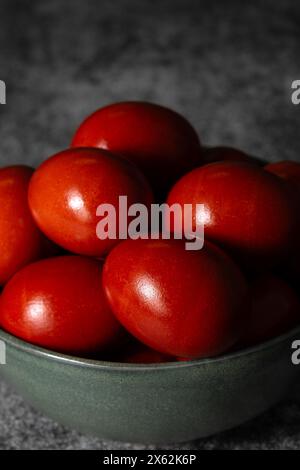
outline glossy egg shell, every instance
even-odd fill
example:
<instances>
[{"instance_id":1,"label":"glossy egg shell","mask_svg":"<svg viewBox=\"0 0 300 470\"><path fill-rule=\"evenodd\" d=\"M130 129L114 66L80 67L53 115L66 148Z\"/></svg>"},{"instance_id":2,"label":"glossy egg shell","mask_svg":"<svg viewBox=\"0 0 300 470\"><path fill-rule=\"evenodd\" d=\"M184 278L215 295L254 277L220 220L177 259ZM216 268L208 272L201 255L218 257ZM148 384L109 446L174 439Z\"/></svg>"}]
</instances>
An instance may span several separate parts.
<instances>
[{"instance_id":1,"label":"glossy egg shell","mask_svg":"<svg viewBox=\"0 0 300 470\"><path fill-rule=\"evenodd\" d=\"M46 160L36 171L30 183L29 190L29 204L34 218L41 229L49 238L64 248L74 253L100 257L106 254L119 240L113 238L99 239L96 232L97 225L101 218L96 215L97 208L101 204L112 204L116 210L117 222L119 217L118 207L119 203L119 196L127 196L128 206L135 203L142 203L148 206L152 201L152 193L148 184L139 170L126 160L107 151L98 149L77 148L63 151ZM127 215L121 214L125 222Z\"/></svg>"},{"instance_id":2,"label":"glossy egg shell","mask_svg":"<svg viewBox=\"0 0 300 470\"><path fill-rule=\"evenodd\" d=\"M177 113L165 107L150 103L142 102L123 102L110 105L98 110L86 118L75 133L72 143L72 147L97 147L107 149L124 155L141 169L150 182L158 196L165 195L174 181L192 168L201 164L201 149L199 139L194 129L186 119Z\"/></svg>"},{"instance_id":3,"label":"glossy egg shell","mask_svg":"<svg viewBox=\"0 0 300 470\"><path fill-rule=\"evenodd\" d=\"M42 256L46 248L47 242L45 238L37 227L29 210L27 196L29 182L34 170L30 167L19 165L0 168L0 203L1 207L0 214L0 285L5 284L13 274L15 274L20 268Z\"/></svg>"},{"instance_id":4,"label":"glossy egg shell","mask_svg":"<svg viewBox=\"0 0 300 470\"><path fill-rule=\"evenodd\" d=\"M26 341L49 349L66 353L85 355L96 352L110 345L115 339L121 328L119 323L111 312L105 297L101 283L102 263L90 258L78 256L61 256L38 261L25 267L14 276L6 285L1 296L0 311L0 322L2 327L10 333Z\"/></svg>"},{"instance_id":5,"label":"glossy egg shell","mask_svg":"<svg viewBox=\"0 0 300 470\"><path fill-rule=\"evenodd\" d=\"M151 348L169 355L188 357L201 357L217 355L231 346L237 339L240 329L240 323L247 311L246 292L246 283L241 273L233 261L220 250L208 243L199 251L186 251L184 242L180 240L140 240L125 240L109 254L105 262L103 274L103 284L112 310L123 325L133 335Z\"/></svg>"},{"instance_id":6,"label":"glossy egg shell","mask_svg":"<svg viewBox=\"0 0 300 470\"><path fill-rule=\"evenodd\" d=\"M183 208L185 204L192 204L193 210L193 228L204 226L205 237L217 243L234 255L237 261L248 267L259 269L278 264L287 256L295 241L295 226L296 218L295 207L286 183L258 166L239 162L219 162L204 166L194 170L179 180L172 189L167 200L169 206L177 202ZM182 228L175 223L174 230ZM204 207L196 207L202 203Z\"/></svg>"}]
</instances>

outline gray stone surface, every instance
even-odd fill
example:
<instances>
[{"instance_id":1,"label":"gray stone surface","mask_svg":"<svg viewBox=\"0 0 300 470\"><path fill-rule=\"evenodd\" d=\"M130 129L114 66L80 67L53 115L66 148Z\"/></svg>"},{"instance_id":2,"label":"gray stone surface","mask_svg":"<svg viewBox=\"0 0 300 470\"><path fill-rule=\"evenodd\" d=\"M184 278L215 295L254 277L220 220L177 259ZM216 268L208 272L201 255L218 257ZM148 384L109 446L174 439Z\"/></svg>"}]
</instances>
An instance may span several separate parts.
<instances>
[{"instance_id":1,"label":"gray stone surface","mask_svg":"<svg viewBox=\"0 0 300 470\"><path fill-rule=\"evenodd\" d=\"M300 9L298 0L260 1L243 2L239 1L191 0L100 0L63 2L58 0L34 1L0 0L0 78L7 82L7 105L0 107L0 164L21 163L37 164L51 154L67 146L74 129L86 114L109 102L132 99L152 100L173 107L187 116L199 132L205 144L231 144L269 160L292 159L300 160L300 107L291 105L291 80L300 79ZM64 429L31 409L0 380L0 449L128 449L130 445L99 441ZM237 429L218 436L192 443L170 446L176 449L281 449L300 448L300 403L296 389L293 396L273 410Z\"/></svg>"}]
</instances>

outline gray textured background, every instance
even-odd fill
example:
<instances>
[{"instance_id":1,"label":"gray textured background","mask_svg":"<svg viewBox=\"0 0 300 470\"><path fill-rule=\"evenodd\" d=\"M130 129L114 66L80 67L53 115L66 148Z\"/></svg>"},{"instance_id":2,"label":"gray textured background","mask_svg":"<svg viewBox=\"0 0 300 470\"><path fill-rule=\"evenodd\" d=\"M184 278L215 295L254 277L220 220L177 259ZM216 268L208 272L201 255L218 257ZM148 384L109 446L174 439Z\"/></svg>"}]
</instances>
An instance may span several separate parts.
<instances>
[{"instance_id":1,"label":"gray textured background","mask_svg":"<svg viewBox=\"0 0 300 470\"><path fill-rule=\"evenodd\" d=\"M292 159L300 160L300 107L291 105L291 80L300 79L300 8L298 0L256 1L247 2L204 0L113 0L34 1L0 0L0 79L7 81L7 105L0 107L0 163L37 163L51 154L67 146L74 129L86 114L109 102L132 99L152 100L175 108L190 119L206 144L232 144L269 160ZM31 409L0 380L0 449L126 449L127 445L100 441L66 430ZM237 429L212 438L172 447L178 449L241 449L256 448L281 449L300 448L300 394L295 390L286 402L263 416Z\"/></svg>"}]
</instances>

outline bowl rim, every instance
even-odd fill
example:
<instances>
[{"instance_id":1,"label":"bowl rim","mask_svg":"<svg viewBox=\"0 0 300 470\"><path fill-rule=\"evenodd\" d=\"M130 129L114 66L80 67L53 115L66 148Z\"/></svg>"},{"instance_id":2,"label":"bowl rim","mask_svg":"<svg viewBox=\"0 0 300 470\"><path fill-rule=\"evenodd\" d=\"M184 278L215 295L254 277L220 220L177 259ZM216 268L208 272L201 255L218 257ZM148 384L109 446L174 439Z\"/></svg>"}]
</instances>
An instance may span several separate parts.
<instances>
[{"instance_id":1,"label":"bowl rim","mask_svg":"<svg viewBox=\"0 0 300 470\"><path fill-rule=\"evenodd\" d=\"M241 357L252 355L261 351L268 350L277 345L286 341L297 334L300 334L300 325L281 335L259 344L240 350L228 352L216 357L198 359L194 359L183 361L170 362L147 364L141 364L121 362L115 362L102 360L83 358L54 351L34 345L12 335L0 328L0 340L21 351L51 360L68 364L114 371L137 371L160 370L182 368L220 363L231 360L237 359Z\"/></svg>"}]
</instances>

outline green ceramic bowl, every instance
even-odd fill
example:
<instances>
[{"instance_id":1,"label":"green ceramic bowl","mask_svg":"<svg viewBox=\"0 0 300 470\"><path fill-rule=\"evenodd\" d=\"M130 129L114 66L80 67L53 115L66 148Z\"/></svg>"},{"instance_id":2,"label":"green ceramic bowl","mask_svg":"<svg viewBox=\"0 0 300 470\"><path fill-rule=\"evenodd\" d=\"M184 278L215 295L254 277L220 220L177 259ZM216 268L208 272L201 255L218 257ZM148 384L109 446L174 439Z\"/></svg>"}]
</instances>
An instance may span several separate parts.
<instances>
[{"instance_id":1,"label":"green ceramic bowl","mask_svg":"<svg viewBox=\"0 0 300 470\"><path fill-rule=\"evenodd\" d=\"M151 443L162 443L186 441L210 435L236 426L264 411L282 399L300 373L300 368L291 363L291 344L294 339L300 339L300 327L285 335L253 348L212 359L151 365L134 365L87 360L68 356L39 348L18 339L0 330L0 339L6 342L8 364L0 366L0 373L36 408L57 421L71 428L103 438L130 442Z\"/></svg>"}]
</instances>

